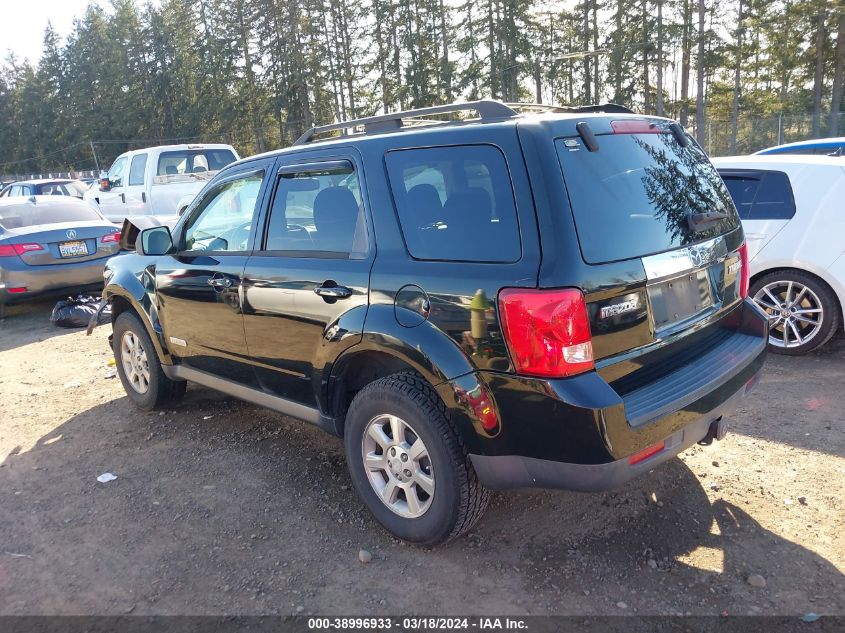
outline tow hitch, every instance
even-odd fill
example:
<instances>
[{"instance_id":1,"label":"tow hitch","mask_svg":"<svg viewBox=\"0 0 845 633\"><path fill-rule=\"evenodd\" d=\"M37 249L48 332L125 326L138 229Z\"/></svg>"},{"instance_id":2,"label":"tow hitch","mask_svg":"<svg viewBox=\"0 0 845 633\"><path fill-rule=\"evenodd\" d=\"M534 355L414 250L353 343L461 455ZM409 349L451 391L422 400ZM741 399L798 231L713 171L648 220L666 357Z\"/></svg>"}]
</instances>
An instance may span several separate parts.
<instances>
[{"instance_id":1,"label":"tow hitch","mask_svg":"<svg viewBox=\"0 0 845 633\"><path fill-rule=\"evenodd\" d=\"M728 422L721 417L712 422L705 437L698 442L699 445L706 446L712 444L713 440L721 440L727 435Z\"/></svg>"}]
</instances>

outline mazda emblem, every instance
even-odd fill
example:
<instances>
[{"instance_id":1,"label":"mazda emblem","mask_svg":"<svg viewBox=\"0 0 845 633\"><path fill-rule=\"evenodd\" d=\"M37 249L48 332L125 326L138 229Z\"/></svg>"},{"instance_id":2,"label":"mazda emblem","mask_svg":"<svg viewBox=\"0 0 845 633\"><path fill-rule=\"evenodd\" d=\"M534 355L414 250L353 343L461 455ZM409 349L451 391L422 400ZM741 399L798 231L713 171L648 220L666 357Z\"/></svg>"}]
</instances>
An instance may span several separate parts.
<instances>
[{"instance_id":1,"label":"mazda emblem","mask_svg":"<svg viewBox=\"0 0 845 633\"><path fill-rule=\"evenodd\" d=\"M68 239L74 239L78 236L76 231L71 229L66 232L66 235Z\"/></svg>"}]
</instances>

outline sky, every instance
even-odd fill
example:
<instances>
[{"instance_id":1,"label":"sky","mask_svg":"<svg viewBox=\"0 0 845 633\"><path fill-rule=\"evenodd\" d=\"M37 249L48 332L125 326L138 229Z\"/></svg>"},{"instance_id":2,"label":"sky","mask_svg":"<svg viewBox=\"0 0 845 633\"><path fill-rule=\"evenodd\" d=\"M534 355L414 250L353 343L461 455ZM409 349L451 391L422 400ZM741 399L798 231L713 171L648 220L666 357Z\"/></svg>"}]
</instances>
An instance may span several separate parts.
<instances>
[{"instance_id":1,"label":"sky","mask_svg":"<svg viewBox=\"0 0 845 633\"><path fill-rule=\"evenodd\" d=\"M44 31L49 20L63 41L72 32L74 18L83 16L90 0L0 0L0 56L5 57L9 49L20 59L27 58L34 64L39 60L42 49Z\"/></svg>"}]
</instances>

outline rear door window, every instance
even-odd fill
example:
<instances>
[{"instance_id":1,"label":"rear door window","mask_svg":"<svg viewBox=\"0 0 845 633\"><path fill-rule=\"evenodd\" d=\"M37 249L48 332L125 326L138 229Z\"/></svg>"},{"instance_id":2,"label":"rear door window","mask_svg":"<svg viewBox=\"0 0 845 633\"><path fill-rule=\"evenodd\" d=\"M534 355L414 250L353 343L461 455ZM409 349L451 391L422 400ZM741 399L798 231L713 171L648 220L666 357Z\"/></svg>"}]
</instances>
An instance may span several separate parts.
<instances>
[{"instance_id":1,"label":"rear door window","mask_svg":"<svg viewBox=\"0 0 845 633\"><path fill-rule=\"evenodd\" d=\"M775 171L737 171L725 170L720 172L733 199L740 216L744 220L783 220L792 218L795 213L795 203L793 193L789 179L786 173Z\"/></svg>"},{"instance_id":2,"label":"rear door window","mask_svg":"<svg viewBox=\"0 0 845 633\"><path fill-rule=\"evenodd\" d=\"M138 185L144 185L144 177L147 161L147 153L139 154L132 157L129 173L129 186Z\"/></svg>"},{"instance_id":3,"label":"rear door window","mask_svg":"<svg viewBox=\"0 0 845 633\"><path fill-rule=\"evenodd\" d=\"M725 184L702 150L694 142L683 148L671 133L598 134L599 151L589 152L578 137L557 140L556 145L576 225L581 251L586 262L595 264L646 256L706 240L738 228L739 220ZM724 218L696 226L689 222L690 215L712 212L724 214Z\"/></svg>"},{"instance_id":4,"label":"rear door window","mask_svg":"<svg viewBox=\"0 0 845 633\"><path fill-rule=\"evenodd\" d=\"M521 258L521 245L513 189L504 156L498 148L488 145L467 145L390 151L386 156L387 169L403 235L409 252L414 258L424 260L486 262L515 262Z\"/></svg>"}]
</instances>

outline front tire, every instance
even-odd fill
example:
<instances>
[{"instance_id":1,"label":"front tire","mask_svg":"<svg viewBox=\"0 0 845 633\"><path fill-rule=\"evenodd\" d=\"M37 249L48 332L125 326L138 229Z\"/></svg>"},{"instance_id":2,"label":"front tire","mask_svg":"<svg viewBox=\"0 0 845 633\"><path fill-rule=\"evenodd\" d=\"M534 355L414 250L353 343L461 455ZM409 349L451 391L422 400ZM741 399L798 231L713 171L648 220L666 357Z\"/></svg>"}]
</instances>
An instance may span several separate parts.
<instances>
[{"instance_id":1,"label":"front tire","mask_svg":"<svg viewBox=\"0 0 845 633\"><path fill-rule=\"evenodd\" d=\"M798 270L782 270L765 274L754 282L749 291L749 297L769 316L769 350L775 353L787 355L800 355L819 348L831 338L840 326L840 315L838 301L832 290L823 282L813 275Z\"/></svg>"},{"instance_id":2,"label":"front tire","mask_svg":"<svg viewBox=\"0 0 845 633\"><path fill-rule=\"evenodd\" d=\"M353 400L347 413L344 440L349 471L357 493L378 521L389 531L405 541L420 544L440 544L466 533L480 518L489 502L489 493L480 483L461 440L449 421L447 410L432 387L417 374L401 373L376 380L360 391Z\"/></svg>"},{"instance_id":3,"label":"front tire","mask_svg":"<svg viewBox=\"0 0 845 633\"><path fill-rule=\"evenodd\" d=\"M168 378L164 373L151 339L142 323L134 313L126 311L120 314L114 323L113 334L113 349L118 374L127 395L137 407L145 411L150 411L164 408L179 401L185 393L187 384L185 381L175 381Z\"/></svg>"}]
</instances>

